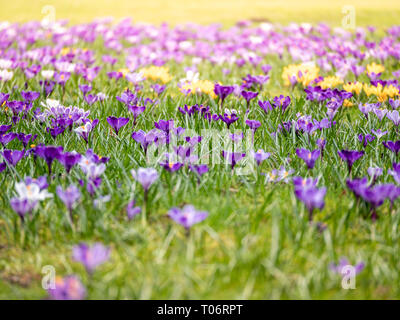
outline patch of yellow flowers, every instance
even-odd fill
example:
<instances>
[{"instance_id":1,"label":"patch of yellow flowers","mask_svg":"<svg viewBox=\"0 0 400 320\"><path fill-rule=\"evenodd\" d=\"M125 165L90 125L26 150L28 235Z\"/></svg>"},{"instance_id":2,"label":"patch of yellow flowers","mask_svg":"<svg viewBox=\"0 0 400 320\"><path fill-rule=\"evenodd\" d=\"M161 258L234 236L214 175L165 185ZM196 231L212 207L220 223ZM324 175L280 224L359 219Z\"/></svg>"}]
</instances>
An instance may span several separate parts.
<instances>
[{"instance_id":1,"label":"patch of yellow flowers","mask_svg":"<svg viewBox=\"0 0 400 320\"><path fill-rule=\"evenodd\" d=\"M199 81L191 82L187 82L183 84L181 88L186 91L190 90L190 94L201 93L207 94L213 98L217 97L215 93L214 92L214 83L208 80L197 80Z\"/></svg>"},{"instance_id":2,"label":"patch of yellow flowers","mask_svg":"<svg viewBox=\"0 0 400 320\"><path fill-rule=\"evenodd\" d=\"M396 96L399 96L399 89L398 89L392 85L387 86L383 87L379 82L376 87L371 85L365 84L364 83L363 89L367 96L374 95L377 97L379 102L383 102L387 100L388 98L392 98Z\"/></svg>"},{"instance_id":3,"label":"patch of yellow flowers","mask_svg":"<svg viewBox=\"0 0 400 320\"><path fill-rule=\"evenodd\" d=\"M354 93L358 95L362 92L363 87L363 83L359 82L351 82L346 84L345 85L344 83L343 88L345 91Z\"/></svg>"},{"instance_id":4,"label":"patch of yellow flowers","mask_svg":"<svg viewBox=\"0 0 400 320\"><path fill-rule=\"evenodd\" d=\"M141 72L144 78L155 81L159 80L163 83L166 83L172 80L172 76L169 73L169 68L162 66L151 66L141 70Z\"/></svg>"},{"instance_id":5,"label":"patch of yellow flowers","mask_svg":"<svg viewBox=\"0 0 400 320\"><path fill-rule=\"evenodd\" d=\"M304 87L308 86L310 82L319 77L319 68L313 64L302 63L296 65L292 64L284 67L282 74L282 78L286 86L289 86L291 84L290 80L294 77L296 78L297 82L301 83Z\"/></svg>"},{"instance_id":6,"label":"patch of yellow flowers","mask_svg":"<svg viewBox=\"0 0 400 320\"><path fill-rule=\"evenodd\" d=\"M337 86L343 84L343 80L340 78L336 76L326 76L322 81L318 82L318 85L323 89L332 88Z\"/></svg>"},{"instance_id":7,"label":"patch of yellow flowers","mask_svg":"<svg viewBox=\"0 0 400 320\"><path fill-rule=\"evenodd\" d=\"M367 74L369 74L373 73L378 74L384 72L385 68L383 65L378 64L374 62L371 62L373 63L367 65L366 68Z\"/></svg>"}]
</instances>

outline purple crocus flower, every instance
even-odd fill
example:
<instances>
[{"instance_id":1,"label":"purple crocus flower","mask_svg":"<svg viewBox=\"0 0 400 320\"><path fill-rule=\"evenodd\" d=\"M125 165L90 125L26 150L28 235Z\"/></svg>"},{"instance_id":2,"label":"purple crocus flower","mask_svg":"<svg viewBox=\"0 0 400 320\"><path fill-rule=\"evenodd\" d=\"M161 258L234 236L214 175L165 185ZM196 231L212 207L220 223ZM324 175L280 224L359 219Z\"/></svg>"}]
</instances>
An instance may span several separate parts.
<instances>
[{"instance_id":1,"label":"purple crocus flower","mask_svg":"<svg viewBox=\"0 0 400 320\"><path fill-rule=\"evenodd\" d=\"M61 146L37 146L35 149L35 154L40 157L44 159L46 161L48 168L49 175L51 178L51 169L53 161L58 158L62 151L63 151L63 147Z\"/></svg>"},{"instance_id":2,"label":"purple crocus flower","mask_svg":"<svg viewBox=\"0 0 400 320\"><path fill-rule=\"evenodd\" d=\"M2 153L3 156L9 165L16 166L17 163L22 159L25 154L25 152L23 149L22 151L16 150L5 149Z\"/></svg>"},{"instance_id":3,"label":"purple crocus flower","mask_svg":"<svg viewBox=\"0 0 400 320\"><path fill-rule=\"evenodd\" d=\"M141 130L132 133L132 137L136 142L140 143L146 155L148 146L156 141L158 137L156 133L154 131L150 131L147 133Z\"/></svg>"},{"instance_id":4,"label":"purple crocus flower","mask_svg":"<svg viewBox=\"0 0 400 320\"><path fill-rule=\"evenodd\" d=\"M400 122L400 118L399 113L397 110L392 110L394 111L387 112L387 118L391 120L395 126L399 126Z\"/></svg>"},{"instance_id":5,"label":"purple crocus flower","mask_svg":"<svg viewBox=\"0 0 400 320\"><path fill-rule=\"evenodd\" d=\"M393 152L397 155L400 150L400 140L396 141L383 141L382 144L388 149Z\"/></svg>"},{"instance_id":6,"label":"purple crocus flower","mask_svg":"<svg viewBox=\"0 0 400 320\"><path fill-rule=\"evenodd\" d=\"M235 152L231 153L232 152L227 152L223 150L222 152L222 156L227 160L228 164L232 165L231 166L232 171L233 170L236 164L246 156L246 154L244 153Z\"/></svg>"},{"instance_id":7,"label":"purple crocus flower","mask_svg":"<svg viewBox=\"0 0 400 320\"><path fill-rule=\"evenodd\" d=\"M4 147L13 140L17 137L17 133L11 132L3 134L0 135L0 142L3 146Z\"/></svg>"},{"instance_id":8,"label":"purple crocus flower","mask_svg":"<svg viewBox=\"0 0 400 320\"><path fill-rule=\"evenodd\" d=\"M134 120L133 125L135 126L137 121L137 117L142 113L145 111L146 107L144 106L142 106L128 105L128 109L132 114L134 118Z\"/></svg>"},{"instance_id":9,"label":"purple crocus flower","mask_svg":"<svg viewBox=\"0 0 400 320\"><path fill-rule=\"evenodd\" d=\"M397 109L400 105L400 99L395 100L391 99L389 99L389 103L393 110Z\"/></svg>"},{"instance_id":10,"label":"purple crocus flower","mask_svg":"<svg viewBox=\"0 0 400 320\"><path fill-rule=\"evenodd\" d=\"M158 84L155 84L151 85L151 87L154 91L159 96L163 93L166 88L166 87L167 86Z\"/></svg>"},{"instance_id":11,"label":"purple crocus flower","mask_svg":"<svg viewBox=\"0 0 400 320\"><path fill-rule=\"evenodd\" d=\"M361 158L364 154L364 151L348 150L340 150L342 151L338 151L338 154L343 160L347 162L348 169L350 175L354 162Z\"/></svg>"},{"instance_id":12,"label":"purple crocus flower","mask_svg":"<svg viewBox=\"0 0 400 320\"><path fill-rule=\"evenodd\" d=\"M343 268L350 267L348 266L353 267L349 262L347 258L341 258L338 264L332 263L329 265L330 270L336 273L344 275L346 271L347 270ZM363 262L359 262L354 266L355 270L355 273L358 274L364 269L365 265L365 263Z\"/></svg>"},{"instance_id":13,"label":"purple crocus flower","mask_svg":"<svg viewBox=\"0 0 400 320\"><path fill-rule=\"evenodd\" d=\"M72 274L71 276L67 276L63 278L57 277L55 283L55 288L49 288L47 291L51 300L83 300L86 296L86 289L78 278Z\"/></svg>"},{"instance_id":14,"label":"purple crocus flower","mask_svg":"<svg viewBox=\"0 0 400 320\"><path fill-rule=\"evenodd\" d=\"M321 152L320 149L318 149L310 151L302 148L303 149L297 149L296 152L297 156L303 160L306 164L308 168L309 169L313 169L315 165L315 161L319 158Z\"/></svg>"},{"instance_id":15,"label":"purple crocus flower","mask_svg":"<svg viewBox=\"0 0 400 320\"><path fill-rule=\"evenodd\" d=\"M269 158L271 154L268 152L264 152L264 150L260 149L256 152L252 151L251 154L254 158L258 166L260 166L263 161Z\"/></svg>"},{"instance_id":16,"label":"purple crocus flower","mask_svg":"<svg viewBox=\"0 0 400 320\"><path fill-rule=\"evenodd\" d=\"M259 100L258 103L258 104L262 110L266 113L268 113L268 112L273 110L274 108L274 106L268 101L263 101Z\"/></svg>"},{"instance_id":17,"label":"purple crocus flower","mask_svg":"<svg viewBox=\"0 0 400 320\"><path fill-rule=\"evenodd\" d=\"M222 117L220 114L219 119L226 123L228 129L229 129L231 124L235 122L239 119L236 114L232 113L233 114L229 114L225 113Z\"/></svg>"},{"instance_id":18,"label":"purple crocus flower","mask_svg":"<svg viewBox=\"0 0 400 320\"><path fill-rule=\"evenodd\" d=\"M183 163L177 162L164 161L159 164L166 170L170 172L174 172L180 169L183 165Z\"/></svg>"},{"instance_id":19,"label":"purple crocus flower","mask_svg":"<svg viewBox=\"0 0 400 320\"><path fill-rule=\"evenodd\" d=\"M375 137L369 134L367 134L364 136L363 134L359 134L358 137L359 142L362 143L364 148L369 144L367 143L374 141L375 139Z\"/></svg>"},{"instance_id":20,"label":"purple crocus flower","mask_svg":"<svg viewBox=\"0 0 400 320\"><path fill-rule=\"evenodd\" d=\"M86 94L88 95L84 95L84 99L89 106L93 105L97 100L98 102L98 96L96 95Z\"/></svg>"},{"instance_id":21,"label":"purple crocus flower","mask_svg":"<svg viewBox=\"0 0 400 320\"><path fill-rule=\"evenodd\" d=\"M66 152L64 153L60 153L57 158L57 159L65 168L67 173L69 173L73 166L74 166L80 162L81 156L79 153L73 152Z\"/></svg>"},{"instance_id":22,"label":"purple crocus flower","mask_svg":"<svg viewBox=\"0 0 400 320\"><path fill-rule=\"evenodd\" d=\"M361 197L362 194L365 189L368 188L368 181L367 177L363 177L365 178L357 179L352 179L354 180L348 179L346 181L347 187L353 192L356 197L357 198Z\"/></svg>"},{"instance_id":23,"label":"purple crocus flower","mask_svg":"<svg viewBox=\"0 0 400 320\"><path fill-rule=\"evenodd\" d=\"M11 199L10 200L10 204L12 208L18 215L21 219L23 222L25 219L25 215L28 213L32 212L37 203L37 201L32 201L28 199L13 198Z\"/></svg>"},{"instance_id":24,"label":"purple crocus flower","mask_svg":"<svg viewBox=\"0 0 400 320\"><path fill-rule=\"evenodd\" d=\"M116 134L117 136L119 131L119 130L129 122L129 118L125 118L121 117L120 118L112 116L111 116L107 118L107 121L111 127L112 127Z\"/></svg>"},{"instance_id":25,"label":"purple crocus flower","mask_svg":"<svg viewBox=\"0 0 400 320\"><path fill-rule=\"evenodd\" d=\"M58 196L62 201L65 205L71 214L72 209L76 202L80 199L81 195L79 189L74 185L69 185L64 191L61 186L57 186L56 191L56 192Z\"/></svg>"},{"instance_id":26,"label":"purple crocus flower","mask_svg":"<svg viewBox=\"0 0 400 320\"><path fill-rule=\"evenodd\" d=\"M204 211L197 211L193 205L186 205L181 209L177 208L173 208L168 212L168 216L176 222L181 225L188 231L193 225L198 223L204 220L208 215L208 213Z\"/></svg>"},{"instance_id":27,"label":"purple crocus flower","mask_svg":"<svg viewBox=\"0 0 400 320\"><path fill-rule=\"evenodd\" d=\"M92 90L92 86L89 84L82 84L78 86L81 91L83 94L84 95L85 95Z\"/></svg>"},{"instance_id":28,"label":"purple crocus flower","mask_svg":"<svg viewBox=\"0 0 400 320\"><path fill-rule=\"evenodd\" d=\"M174 120L170 119L171 120L162 120L162 119L157 122L154 122L154 127L164 132L168 135L169 135L169 133L174 127Z\"/></svg>"},{"instance_id":29,"label":"purple crocus flower","mask_svg":"<svg viewBox=\"0 0 400 320\"><path fill-rule=\"evenodd\" d=\"M221 109L223 108L223 104L226 97L230 95L234 91L234 87L232 86L224 86L217 84L215 84L214 89L214 93L220 98L221 104L220 102Z\"/></svg>"},{"instance_id":30,"label":"purple crocus flower","mask_svg":"<svg viewBox=\"0 0 400 320\"><path fill-rule=\"evenodd\" d=\"M22 142L22 143L25 149L27 147L30 141L32 141L32 142L37 138L37 134L33 135L31 134L17 133L17 139Z\"/></svg>"},{"instance_id":31,"label":"purple crocus flower","mask_svg":"<svg viewBox=\"0 0 400 320\"><path fill-rule=\"evenodd\" d=\"M254 134L256 130L261 126L261 122L260 121L247 119L245 122L247 126L248 126L253 130Z\"/></svg>"},{"instance_id":32,"label":"purple crocus flower","mask_svg":"<svg viewBox=\"0 0 400 320\"><path fill-rule=\"evenodd\" d=\"M137 206L135 206L135 202L134 200L128 203L127 208L126 208L128 219L129 220L130 220L137 215L141 213L141 208Z\"/></svg>"},{"instance_id":33,"label":"purple crocus flower","mask_svg":"<svg viewBox=\"0 0 400 320\"><path fill-rule=\"evenodd\" d=\"M383 136L387 134L389 132L387 131L382 131L381 129L377 129L377 130L372 129L371 132L379 139Z\"/></svg>"},{"instance_id":34,"label":"purple crocus flower","mask_svg":"<svg viewBox=\"0 0 400 320\"><path fill-rule=\"evenodd\" d=\"M35 100L39 98L40 94L39 92L29 91L20 91L21 95L24 100L29 103L34 101Z\"/></svg>"},{"instance_id":35,"label":"purple crocus flower","mask_svg":"<svg viewBox=\"0 0 400 320\"><path fill-rule=\"evenodd\" d=\"M0 125L0 136L4 134L13 127L11 126L13 125Z\"/></svg>"},{"instance_id":36,"label":"purple crocus flower","mask_svg":"<svg viewBox=\"0 0 400 320\"><path fill-rule=\"evenodd\" d=\"M242 97L246 100L247 106L248 111L249 109L250 101L258 96L259 93L257 92L248 91L242 90L241 93Z\"/></svg>"},{"instance_id":37,"label":"purple crocus flower","mask_svg":"<svg viewBox=\"0 0 400 320\"><path fill-rule=\"evenodd\" d=\"M275 107L280 108L284 112L287 108L291 102L291 98L289 96L285 96L281 95L279 96L277 96L273 99Z\"/></svg>"},{"instance_id":38,"label":"purple crocus flower","mask_svg":"<svg viewBox=\"0 0 400 320\"><path fill-rule=\"evenodd\" d=\"M4 171L6 168L7 167L5 162L1 162L0 165L0 173Z\"/></svg>"},{"instance_id":39,"label":"purple crocus flower","mask_svg":"<svg viewBox=\"0 0 400 320\"><path fill-rule=\"evenodd\" d=\"M374 184L377 178L383 174L383 169L378 167L369 167L367 170L368 175L372 178L373 182L371 183Z\"/></svg>"},{"instance_id":40,"label":"purple crocus flower","mask_svg":"<svg viewBox=\"0 0 400 320\"><path fill-rule=\"evenodd\" d=\"M388 172L393 178L396 182L398 184L400 184L400 163L393 163L393 170L389 170Z\"/></svg>"},{"instance_id":41,"label":"purple crocus flower","mask_svg":"<svg viewBox=\"0 0 400 320\"><path fill-rule=\"evenodd\" d=\"M157 180L159 176L157 170L153 168L140 168L137 170L131 170L131 173L134 179L138 181L142 186L145 191L147 191L153 183Z\"/></svg>"},{"instance_id":42,"label":"purple crocus flower","mask_svg":"<svg viewBox=\"0 0 400 320\"><path fill-rule=\"evenodd\" d=\"M204 174L208 172L209 170L208 166L205 164L198 164L200 165L194 164L190 164L189 167L190 170L194 172L200 177Z\"/></svg>"},{"instance_id":43,"label":"purple crocus flower","mask_svg":"<svg viewBox=\"0 0 400 320\"><path fill-rule=\"evenodd\" d=\"M96 267L102 264L108 260L110 255L110 248L105 247L102 243L96 243L90 246L85 243L81 243L73 248L73 259L78 262L82 263L82 264L86 269L89 274L93 273Z\"/></svg>"},{"instance_id":44,"label":"purple crocus flower","mask_svg":"<svg viewBox=\"0 0 400 320\"><path fill-rule=\"evenodd\" d=\"M303 202L307 209L309 213L309 221L312 221L313 217L313 210L317 208L321 210L323 209L325 204L324 199L327 191L325 187L319 188L309 184L304 184L306 185L300 184L302 185L295 186L295 195L299 200Z\"/></svg>"}]
</instances>

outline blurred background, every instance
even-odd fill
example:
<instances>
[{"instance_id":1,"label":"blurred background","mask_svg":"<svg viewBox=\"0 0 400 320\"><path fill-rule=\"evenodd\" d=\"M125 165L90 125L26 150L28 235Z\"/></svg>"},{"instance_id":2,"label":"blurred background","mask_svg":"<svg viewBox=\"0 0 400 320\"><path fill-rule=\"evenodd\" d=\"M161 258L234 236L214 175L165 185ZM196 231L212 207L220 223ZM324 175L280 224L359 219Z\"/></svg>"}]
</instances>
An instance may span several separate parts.
<instances>
[{"instance_id":1,"label":"blurred background","mask_svg":"<svg viewBox=\"0 0 400 320\"><path fill-rule=\"evenodd\" d=\"M49 6L53 6L56 19L68 19L70 23L88 22L99 17L113 17L117 18L130 17L137 22L146 22L156 24L166 22L172 25L189 22L193 22L205 24L218 22L226 26L232 25L239 20L247 20L264 21L280 23L299 22L308 22L312 23L327 22L333 27L340 26L343 15L342 10L344 5L353 5L356 11L356 26L374 25L383 27L400 23L400 0L344 0L326 1L304 0L286 0L282 1L274 0L197 0L191 1L183 0L51 0L0 0L0 21L20 22L32 20L41 20L49 11Z\"/></svg>"}]
</instances>

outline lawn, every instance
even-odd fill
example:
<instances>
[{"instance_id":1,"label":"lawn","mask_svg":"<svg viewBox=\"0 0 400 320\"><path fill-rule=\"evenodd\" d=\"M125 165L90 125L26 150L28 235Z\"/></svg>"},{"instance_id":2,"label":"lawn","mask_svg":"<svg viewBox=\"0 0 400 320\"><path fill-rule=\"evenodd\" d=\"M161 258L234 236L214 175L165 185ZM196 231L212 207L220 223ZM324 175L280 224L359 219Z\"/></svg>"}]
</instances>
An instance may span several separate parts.
<instances>
[{"instance_id":1,"label":"lawn","mask_svg":"<svg viewBox=\"0 0 400 320\"><path fill-rule=\"evenodd\" d=\"M57 29L44 29L36 25L19 29L12 25L2 27L0 68L14 72L8 81L1 72L0 93L8 94L0 111L0 125L12 125L8 132L38 135L24 147L18 137L0 146L1 180L0 209L0 299L46 299L49 293L42 288L43 266L53 266L59 280L74 274L84 286L87 299L399 299L400 240L398 198L391 206L387 189L375 188L389 185L395 194L400 176L392 164L400 158L381 142L399 140L398 127L390 98L399 101L398 78L399 61L393 48L399 48L399 34L388 36L382 30L398 21L400 3L393 1L355 2L358 26L373 25L381 29L377 34L364 29L366 38L357 42L356 36L333 32L333 28L340 26L342 1L328 6L310 1L298 2L231 1L197 1L189 6L182 1L115 2L101 1L53 1L57 19L69 19L72 24L87 22L99 16L133 17L135 21L152 23L156 26L122 25L111 38L103 30L113 26L101 23L63 30L65 37L57 37ZM180 146L189 145L183 139L192 130L194 136L210 134L217 144L216 160L208 162L208 171L200 176L193 171L184 155L176 160L183 166L171 173L172 161L163 166L158 162L149 162L141 145L131 137L134 130L150 131L167 119L174 119L174 127L167 130L167 136L185 127L185 134L178 135ZM33 204L22 220L11 203L18 195L15 185L28 177L46 176L50 197ZM103 158L90 158L91 170L100 170L102 159L109 156L104 172L93 176L81 161L68 172L57 156L49 171L41 145L63 147L63 152L75 151L85 157L89 148ZM235 21L245 19L261 19L286 25L290 22L327 22L333 27L323 36L317 28L308 34L297 27L290 32L277 25L275 37L256 24L232 28ZM0 20L19 21L41 20L41 9L47 1L1 3ZM232 170L221 155L234 133L247 136L246 157ZM307 54L320 66L318 76L305 83L305 76L295 72L293 86L285 84L284 68L292 63L298 66ZM91 244L102 243L110 252L92 271L87 268L92 253L79 261L71 256L79 243ZM363 263L353 290L342 289L342 274L331 270L345 256L351 265ZM190 204L208 216L187 228L168 215L172 208L182 208ZM90 111L90 115L68 123L72 116L56 116L58 112L46 107L46 98L57 100L64 106L74 106ZM141 167L154 167L159 175L147 192L130 172ZM368 68L374 62L385 67L377 79L393 81L377 84L365 70L357 77L347 63ZM326 78L325 99L310 99L303 89L318 86L319 76ZM60 194L57 188L66 188L75 185L80 195L69 210ZM338 152L344 149L366 152L353 165L351 172ZM216 82L225 85L236 85L220 108L221 101L214 92ZM299 155L297 149L318 150L319 155L311 169ZM208 105L210 112L188 115L177 108L186 106ZM345 82L362 82L367 89L346 97ZM86 141L76 131L95 118L99 120ZM224 114L225 107L239 118L228 129L225 121L212 116ZM176 25L186 22L205 24L192 31L189 26L165 30L160 21ZM317 186L294 186L294 176L318 179ZM109 116L130 118L117 134L110 123ZM252 161L251 148L271 154L259 166ZM356 197L346 182L368 176ZM190 78L184 86L180 80L188 76L187 67L195 68L204 84ZM14 166L4 154L9 150L26 152ZM333 54L325 71L319 58L329 56L317 53L320 47ZM134 200L141 212L130 219L128 205ZM47 91L43 70L56 70L47 79L55 85ZM118 100L128 88L135 102L125 103ZM147 106L134 123L132 106ZM259 93L247 105L242 90ZM369 47L372 41L387 54L382 58ZM259 121L260 127L252 134L247 119ZM311 197L314 205L312 222L305 204ZM249 76L269 75L262 86L255 80ZM36 99L24 98L23 91L41 93ZM382 168L382 174L374 178L368 168ZM238 174L237 170L251 163L249 174ZM324 188L327 192L322 201L313 197ZM280 94L291 97L286 110L283 104ZM374 136L364 146L359 134ZM206 158L209 151L199 148L199 158ZM367 103L370 112L361 112L358 106ZM185 42L200 43L192 52ZM382 137L373 134L378 128L388 133ZM159 137L160 145L173 147L173 142L168 143ZM223 24L224 29L206 25L215 22ZM259 102L269 102L271 107L263 110ZM158 94L155 84L167 86ZM384 36L390 44L379 47ZM296 191L310 192L303 199ZM353 52L370 54L362 59ZM326 77L336 75L337 84ZM379 93L368 93L381 85ZM82 85L91 85L86 94ZM41 64L41 70L28 69ZM115 64L104 58L115 57ZM383 87L392 92L382 94ZM321 137L327 143L320 147Z\"/></svg>"}]
</instances>

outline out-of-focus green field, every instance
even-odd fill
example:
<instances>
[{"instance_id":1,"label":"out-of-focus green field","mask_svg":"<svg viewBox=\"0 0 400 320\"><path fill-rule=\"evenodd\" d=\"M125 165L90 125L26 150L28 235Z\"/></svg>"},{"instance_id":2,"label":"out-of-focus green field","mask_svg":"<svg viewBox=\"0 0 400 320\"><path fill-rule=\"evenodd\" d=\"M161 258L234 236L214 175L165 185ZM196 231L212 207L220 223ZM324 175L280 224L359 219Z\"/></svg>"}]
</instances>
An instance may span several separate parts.
<instances>
[{"instance_id":1,"label":"out-of-focus green field","mask_svg":"<svg viewBox=\"0 0 400 320\"><path fill-rule=\"evenodd\" d=\"M194 1L180 0L120 0L116 1L104 0L14 0L0 0L0 20L5 20L13 22L18 21L41 20L48 12L46 6L54 6L56 19L67 19L72 23L88 22L95 18L100 17L112 16L116 18L131 17L136 21L154 23L168 22L172 25L185 22L208 23L221 23L226 26L242 19L260 19L275 22L285 23L294 22L326 22L333 26L340 26L344 15L342 11L344 5L353 5L356 11L356 25L363 26L370 24L383 27L400 23L400 0L375 0L369 1L355 0L322 1L308 0L304 1L288 0L283 1L253 0L198 0Z\"/></svg>"}]
</instances>

